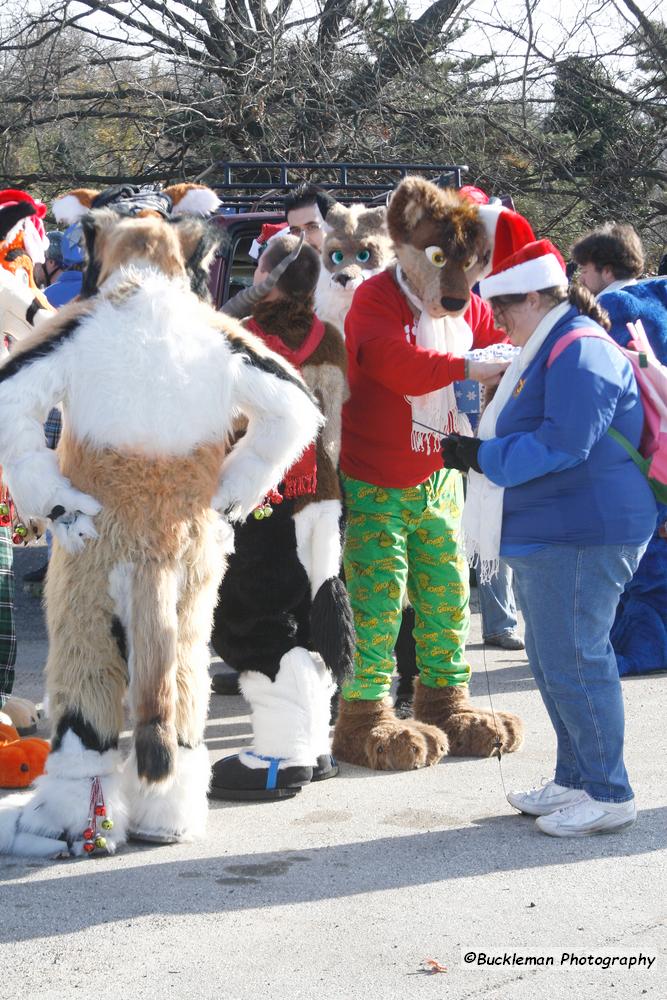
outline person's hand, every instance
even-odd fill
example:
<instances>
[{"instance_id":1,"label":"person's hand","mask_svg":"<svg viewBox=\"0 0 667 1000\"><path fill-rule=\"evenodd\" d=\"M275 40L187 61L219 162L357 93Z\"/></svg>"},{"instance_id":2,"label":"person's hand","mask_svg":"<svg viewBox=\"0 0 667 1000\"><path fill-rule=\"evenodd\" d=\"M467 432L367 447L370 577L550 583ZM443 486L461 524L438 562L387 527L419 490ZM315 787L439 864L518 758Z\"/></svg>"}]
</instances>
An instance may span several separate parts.
<instances>
[{"instance_id":1,"label":"person's hand","mask_svg":"<svg viewBox=\"0 0 667 1000\"><path fill-rule=\"evenodd\" d=\"M451 434L441 439L441 449L444 467L467 473L471 468L481 474L482 470L478 462L478 453L482 442L479 438L465 436L457 434Z\"/></svg>"},{"instance_id":2,"label":"person's hand","mask_svg":"<svg viewBox=\"0 0 667 1000\"><path fill-rule=\"evenodd\" d=\"M470 360L468 363L468 377L479 382L486 387L498 385L505 371L510 366L511 361L486 361Z\"/></svg>"}]
</instances>

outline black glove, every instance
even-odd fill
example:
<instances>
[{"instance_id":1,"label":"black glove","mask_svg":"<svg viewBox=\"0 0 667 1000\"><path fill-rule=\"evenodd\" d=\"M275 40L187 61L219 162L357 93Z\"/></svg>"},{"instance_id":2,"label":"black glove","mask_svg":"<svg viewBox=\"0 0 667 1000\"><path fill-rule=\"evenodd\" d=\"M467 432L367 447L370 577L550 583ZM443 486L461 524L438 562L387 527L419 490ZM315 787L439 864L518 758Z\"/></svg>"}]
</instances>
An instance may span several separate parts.
<instances>
[{"instance_id":1,"label":"black glove","mask_svg":"<svg viewBox=\"0 0 667 1000\"><path fill-rule=\"evenodd\" d=\"M482 443L480 439L456 434L451 434L441 439L441 449L444 467L461 471L467 473L470 468L481 474L482 470L477 459L479 449Z\"/></svg>"}]
</instances>

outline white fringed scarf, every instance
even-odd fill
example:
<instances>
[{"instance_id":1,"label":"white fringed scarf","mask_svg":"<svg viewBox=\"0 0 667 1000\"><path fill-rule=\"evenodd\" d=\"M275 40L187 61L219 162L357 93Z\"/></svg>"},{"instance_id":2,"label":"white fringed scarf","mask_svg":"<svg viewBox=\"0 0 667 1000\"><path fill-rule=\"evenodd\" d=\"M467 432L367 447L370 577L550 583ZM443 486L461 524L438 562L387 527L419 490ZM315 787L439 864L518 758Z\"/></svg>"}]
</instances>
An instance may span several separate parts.
<instances>
[{"instance_id":1,"label":"white fringed scarf","mask_svg":"<svg viewBox=\"0 0 667 1000\"><path fill-rule=\"evenodd\" d=\"M419 396L405 396L412 408L412 427L411 444L414 451L440 451L440 437L450 433L472 434L467 416L458 412L454 388L451 384ZM473 334L467 322L461 317L434 318L429 315L422 302L409 288L399 265L396 266L396 278L402 292L420 315L415 329L416 345L422 348L461 357L472 348ZM436 433L426 428L435 428Z\"/></svg>"},{"instance_id":2,"label":"white fringed scarf","mask_svg":"<svg viewBox=\"0 0 667 1000\"><path fill-rule=\"evenodd\" d=\"M480 583L487 583L498 573L502 530L504 488L495 484L482 474L470 468L463 519L463 530L467 555L470 565L477 568ZM571 307L570 301L565 301L548 312L539 323L530 338L505 372L493 398L482 414L477 435L482 441L496 437L496 424L498 416L515 391L522 375L539 351L550 332Z\"/></svg>"}]
</instances>

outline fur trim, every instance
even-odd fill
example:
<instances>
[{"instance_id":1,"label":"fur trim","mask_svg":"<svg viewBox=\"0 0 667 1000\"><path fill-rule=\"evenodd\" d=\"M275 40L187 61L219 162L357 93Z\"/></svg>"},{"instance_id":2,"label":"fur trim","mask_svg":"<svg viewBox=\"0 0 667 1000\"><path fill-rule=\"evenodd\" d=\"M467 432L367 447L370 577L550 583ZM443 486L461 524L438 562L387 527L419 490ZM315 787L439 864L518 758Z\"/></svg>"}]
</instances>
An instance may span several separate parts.
<instances>
[{"instance_id":1,"label":"fur trim","mask_svg":"<svg viewBox=\"0 0 667 1000\"><path fill-rule=\"evenodd\" d=\"M274 681L255 671L242 673L240 680L241 689L252 710L253 736L253 749L261 755L283 758L281 767L296 766L313 766L328 737L329 704L334 688L331 676L320 657L296 646L282 657L280 668ZM251 766L256 758L246 757L243 752L239 755L243 763ZM326 736L323 730L323 720L326 713Z\"/></svg>"},{"instance_id":2,"label":"fur trim","mask_svg":"<svg viewBox=\"0 0 667 1000\"><path fill-rule=\"evenodd\" d=\"M203 743L194 748L178 747L175 758L173 776L166 782L148 785L138 777L137 760L133 750L123 770L123 790L127 804L129 829L132 836L158 842L188 841L203 837L205 833L208 812L207 793L210 780L210 763L206 747Z\"/></svg>"}]
</instances>

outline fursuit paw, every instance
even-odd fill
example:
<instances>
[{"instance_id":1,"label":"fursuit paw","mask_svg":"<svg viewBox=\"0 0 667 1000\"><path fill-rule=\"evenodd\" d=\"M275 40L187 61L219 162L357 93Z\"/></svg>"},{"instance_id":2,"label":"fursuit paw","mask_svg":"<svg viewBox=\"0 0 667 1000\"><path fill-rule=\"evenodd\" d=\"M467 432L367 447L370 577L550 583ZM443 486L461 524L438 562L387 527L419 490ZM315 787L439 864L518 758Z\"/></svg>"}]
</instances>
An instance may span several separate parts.
<instances>
[{"instance_id":1,"label":"fursuit paw","mask_svg":"<svg viewBox=\"0 0 667 1000\"><path fill-rule=\"evenodd\" d=\"M503 712L493 712L483 709L478 709L470 703L467 685L459 685L441 688L425 687L418 679L415 683L414 719L436 725L446 733L449 743L449 753L453 756L489 757L498 752L507 753L518 749L523 741L523 724L517 716Z\"/></svg>"},{"instance_id":2,"label":"fursuit paw","mask_svg":"<svg viewBox=\"0 0 667 1000\"><path fill-rule=\"evenodd\" d=\"M64 512L52 519L52 532L64 550L71 554L79 554L83 549L87 539L97 539L98 534L92 519L89 515L77 511L73 513ZM61 508L53 508L58 511Z\"/></svg>"},{"instance_id":3,"label":"fursuit paw","mask_svg":"<svg viewBox=\"0 0 667 1000\"><path fill-rule=\"evenodd\" d=\"M335 757L353 764L379 770L411 770L437 763L447 751L446 737L434 726L422 725L411 720L399 720L386 702L361 701L347 702L342 699L335 729L332 750Z\"/></svg>"},{"instance_id":4,"label":"fursuit paw","mask_svg":"<svg viewBox=\"0 0 667 1000\"><path fill-rule=\"evenodd\" d=\"M204 836L208 812L207 794L211 770L206 746L202 744L194 748L178 746L174 774L165 781L149 782L138 776L136 756L133 750L124 767L122 782L129 815L128 834L131 839L160 844L165 844L196 840Z\"/></svg>"},{"instance_id":5,"label":"fursuit paw","mask_svg":"<svg viewBox=\"0 0 667 1000\"><path fill-rule=\"evenodd\" d=\"M119 751L111 750L101 753L85 749L78 738L71 731L65 734L60 748L47 757L46 772L36 781L33 793L10 796L0 803L0 853L45 857L80 856L86 853L113 853L125 839L125 811L119 787L120 773ZM103 804L104 815L95 815L95 807ZM86 841L93 843L93 849L85 846ZM102 795L94 794L99 786Z\"/></svg>"}]
</instances>

